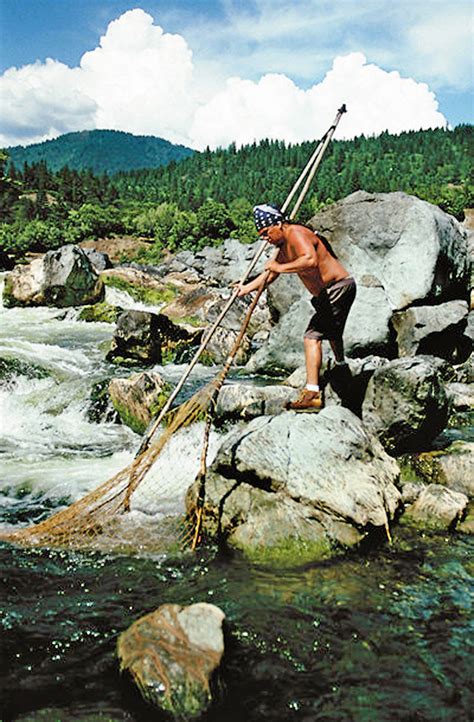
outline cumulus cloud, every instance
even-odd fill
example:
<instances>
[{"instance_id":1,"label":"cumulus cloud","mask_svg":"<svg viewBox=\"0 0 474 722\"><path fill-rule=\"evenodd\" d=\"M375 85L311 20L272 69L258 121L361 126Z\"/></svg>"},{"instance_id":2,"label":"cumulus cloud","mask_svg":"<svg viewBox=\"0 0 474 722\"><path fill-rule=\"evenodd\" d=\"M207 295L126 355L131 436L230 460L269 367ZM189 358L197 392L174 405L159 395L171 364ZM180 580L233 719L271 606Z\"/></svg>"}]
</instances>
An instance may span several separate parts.
<instances>
[{"instance_id":1,"label":"cumulus cloud","mask_svg":"<svg viewBox=\"0 0 474 722\"><path fill-rule=\"evenodd\" d=\"M340 105L345 101L349 111L338 128L338 137L350 138L360 134L371 135L387 130L395 134L405 130L445 126L446 120L438 110L436 98L427 85L400 76L399 72L387 72L372 64L367 64L365 56L361 52L334 59L333 67L321 82L304 92L282 74L268 74L256 82L234 78L227 81L226 87L196 112L191 134L196 145L226 145L235 139L238 145L266 137L294 142L317 138L326 128Z\"/></svg>"},{"instance_id":2,"label":"cumulus cloud","mask_svg":"<svg viewBox=\"0 0 474 722\"><path fill-rule=\"evenodd\" d=\"M10 68L0 79L0 104L4 110L0 123L0 142L4 145L33 142L74 130L96 128L109 128L141 134L152 134L197 148L225 146L234 140L238 145L267 137L296 142L317 137L325 130L342 102L347 103L349 111L340 126L339 137L442 126L447 122L438 110L436 98L426 85L368 63L364 55L358 52L336 58L323 80L307 89L302 89L283 73L266 73L256 81L238 77L217 82L215 77L206 77L205 64L195 65L190 47L181 35L166 33L144 10L136 9L125 13L110 23L97 48L83 55L79 67L73 68L51 59L18 69Z\"/></svg>"},{"instance_id":3,"label":"cumulus cloud","mask_svg":"<svg viewBox=\"0 0 474 722\"><path fill-rule=\"evenodd\" d=\"M35 142L55 137L60 134L74 130L90 129L95 127L96 102L80 90L79 76L80 71L48 58L44 63L37 62L18 69L13 67L7 70L0 79L0 106L2 110L0 120L0 145L9 145Z\"/></svg>"}]
</instances>

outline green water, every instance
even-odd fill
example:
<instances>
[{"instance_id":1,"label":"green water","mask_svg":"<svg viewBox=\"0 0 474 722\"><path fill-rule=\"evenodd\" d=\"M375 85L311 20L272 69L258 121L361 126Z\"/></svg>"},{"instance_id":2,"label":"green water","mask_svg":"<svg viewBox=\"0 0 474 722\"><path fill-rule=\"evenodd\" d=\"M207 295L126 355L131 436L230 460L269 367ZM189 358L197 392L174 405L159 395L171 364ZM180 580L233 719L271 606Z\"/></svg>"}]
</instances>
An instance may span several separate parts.
<instances>
[{"instance_id":1,"label":"green water","mask_svg":"<svg viewBox=\"0 0 474 722\"><path fill-rule=\"evenodd\" d=\"M118 634L140 616L166 602L187 604L203 600L217 604L227 613L226 652L222 673L224 692L220 702L203 718L209 722L279 722L329 720L345 721L436 720L463 722L471 719L474 701L470 686L472 667L472 538L462 535L424 534L408 529L398 529L392 546L384 545L326 562L289 570L264 568L248 564L237 556L225 556L209 550L176 558L148 559L19 550L4 545L0 550L2 597L2 658L1 677L3 720L84 720L158 721L166 718L144 704L127 679L120 677L114 651Z\"/></svg>"}]
</instances>

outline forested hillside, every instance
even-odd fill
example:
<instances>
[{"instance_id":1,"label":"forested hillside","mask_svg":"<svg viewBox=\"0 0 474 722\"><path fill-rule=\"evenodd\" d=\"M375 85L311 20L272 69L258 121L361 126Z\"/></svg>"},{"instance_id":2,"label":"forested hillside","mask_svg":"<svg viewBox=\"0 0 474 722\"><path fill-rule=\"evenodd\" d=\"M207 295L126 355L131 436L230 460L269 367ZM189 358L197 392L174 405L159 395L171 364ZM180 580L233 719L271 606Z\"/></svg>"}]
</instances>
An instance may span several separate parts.
<instances>
[{"instance_id":1,"label":"forested hillside","mask_svg":"<svg viewBox=\"0 0 474 722\"><path fill-rule=\"evenodd\" d=\"M19 169L26 163L30 165L43 161L49 170L58 171L66 166L73 170L84 170L89 169L98 174L105 173L109 174L141 168L155 168L173 161L178 161L193 154L191 149L181 145L175 145L161 138L150 136L136 136L132 134L113 130L93 130L65 134L56 139L24 147L20 146L8 148L8 154L12 163Z\"/></svg>"},{"instance_id":2,"label":"forested hillside","mask_svg":"<svg viewBox=\"0 0 474 722\"><path fill-rule=\"evenodd\" d=\"M152 244L142 260L158 261L163 249L194 248L218 242L230 235L247 242L255 238L251 205L262 202L281 204L315 146L309 143L288 146L279 141L264 141L249 146L197 153L183 160L154 169L96 175L89 170L76 171L67 166L53 173L43 161L17 168L11 165L5 152L0 157L0 248L19 259L26 250L42 251L68 243L118 234L149 238ZM439 129L406 133L396 136L385 133L375 138L360 137L350 141L336 141L330 147L299 216L302 223L320 208L359 189L376 192L401 190L433 202L462 220L464 208L474 206L473 126L464 125L449 131Z\"/></svg>"}]
</instances>

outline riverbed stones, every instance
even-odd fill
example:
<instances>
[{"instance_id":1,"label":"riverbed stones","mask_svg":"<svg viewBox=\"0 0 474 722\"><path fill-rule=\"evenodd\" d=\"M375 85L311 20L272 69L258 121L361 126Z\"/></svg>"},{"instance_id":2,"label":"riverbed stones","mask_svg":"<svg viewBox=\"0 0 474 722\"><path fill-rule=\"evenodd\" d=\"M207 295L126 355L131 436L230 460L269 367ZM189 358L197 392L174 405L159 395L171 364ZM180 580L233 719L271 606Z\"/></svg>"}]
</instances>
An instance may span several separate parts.
<instances>
[{"instance_id":1,"label":"riverbed stones","mask_svg":"<svg viewBox=\"0 0 474 722\"><path fill-rule=\"evenodd\" d=\"M416 499L416 501L405 510L404 516L404 520L413 523L419 527L423 526L431 528L447 529L452 528L462 519L466 511L468 504L468 498L464 493L455 492L440 485L434 484L430 484L423 489Z\"/></svg>"},{"instance_id":2,"label":"riverbed stones","mask_svg":"<svg viewBox=\"0 0 474 722\"><path fill-rule=\"evenodd\" d=\"M225 616L219 607L206 603L198 603L188 606L181 606L177 604L165 604L133 623L118 639L117 650L121 670L129 672L144 698L153 705L181 720L197 719L209 706L213 698L214 678L224 652L223 624Z\"/></svg>"},{"instance_id":3,"label":"riverbed stones","mask_svg":"<svg viewBox=\"0 0 474 722\"><path fill-rule=\"evenodd\" d=\"M6 306L29 306L46 305L60 307L77 306L91 304L101 301L104 296L104 290L103 283L85 253L80 247L73 245L66 245L57 250L47 252L43 258L36 259L26 266L17 266L6 277L4 292L4 302Z\"/></svg>"},{"instance_id":4,"label":"riverbed stones","mask_svg":"<svg viewBox=\"0 0 474 722\"><path fill-rule=\"evenodd\" d=\"M433 357L419 356L414 358L396 359L374 372L368 384L362 407L362 417L366 426L378 436L384 446L390 453L395 454L422 449L445 428L449 414L449 403L442 378L439 365Z\"/></svg>"},{"instance_id":5,"label":"riverbed stones","mask_svg":"<svg viewBox=\"0 0 474 722\"><path fill-rule=\"evenodd\" d=\"M468 305L466 301L454 300L433 306L415 306L403 311L393 314L392 323L397 335L398 355L402 357L420 354L434 355L449 359L453 359L463 343L463 333L467 323Z\"/></svg>"},{"instance_id":6,"label":"riverbed stones","mask_svg":"<svg viewBox=\"0 0 474 722\"><path fill-rule=\"evenodd\" d=\"M110 381L108 391L114 408L118 413L122 422L139 434L143 434L151 420L158 414L166 402L170 392L169 386L158 373L151 371L135 373L128 378L115 378Z\"/></svg>"},{"instance_id":7,"label":"riverbed stones","mask_svg":"<svg viewBox=\"0 0 474 722\"><path fill-rule=\"evenodd\" d=\"M207 475L205 507L203 518L204 531L210 536L220 538L254 558L277 558L282 555L288 563L299 563L304 559L318 559L332 553L335 545L353 546L378 528L385 528L394 516L402 498L397 488L399 466L383 449L377 438L366 430L359 418L343 407L329 407L317 414L297 414L292 412L254 419L242 428L237 428L226 437ZM195 506L200 487L197 482L188 490L187 507L190 513Z\"/></svg>"}]
</instances>

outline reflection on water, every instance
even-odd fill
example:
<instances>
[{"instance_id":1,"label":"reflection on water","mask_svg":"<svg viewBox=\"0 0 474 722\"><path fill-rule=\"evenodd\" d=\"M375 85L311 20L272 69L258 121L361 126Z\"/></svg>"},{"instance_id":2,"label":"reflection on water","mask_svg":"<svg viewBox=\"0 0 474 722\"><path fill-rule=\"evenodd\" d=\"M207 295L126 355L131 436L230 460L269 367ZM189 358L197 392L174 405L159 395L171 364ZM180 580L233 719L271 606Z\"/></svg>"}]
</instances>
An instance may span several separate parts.
<instances>
[{"instance_id":1,"label":"reflection on water","mask_svg":"<svg viewBox=\"0 0 474 722\"><path fill-rule=\"evenodd\" d=\"M249 565L238 557L228 558L205 552L174 559L141 559L20 550L2 547L0 555L3 603L2 624L4 650L2 669L4 719L19 719L30 710L42 710L60 720L86 719L88 714L107 713L112 720L160 720L160 715L147 709L125 680L120 679L114 654L116 636L136 618L166 602L185 604L206 600L221 605L228 618L227 654L223 674L226 692L220 705L206 715L208 722L228 721L275 722L322 720L468 720L474 703L468 686L472 673L469 641L472 637L472 581L469 557L473 544L469 538L422 534L400 529L392 547L303 567L295 570L275 570ZM25 719L47 719L28 715Z\"/></svg>"}]
</instances>

